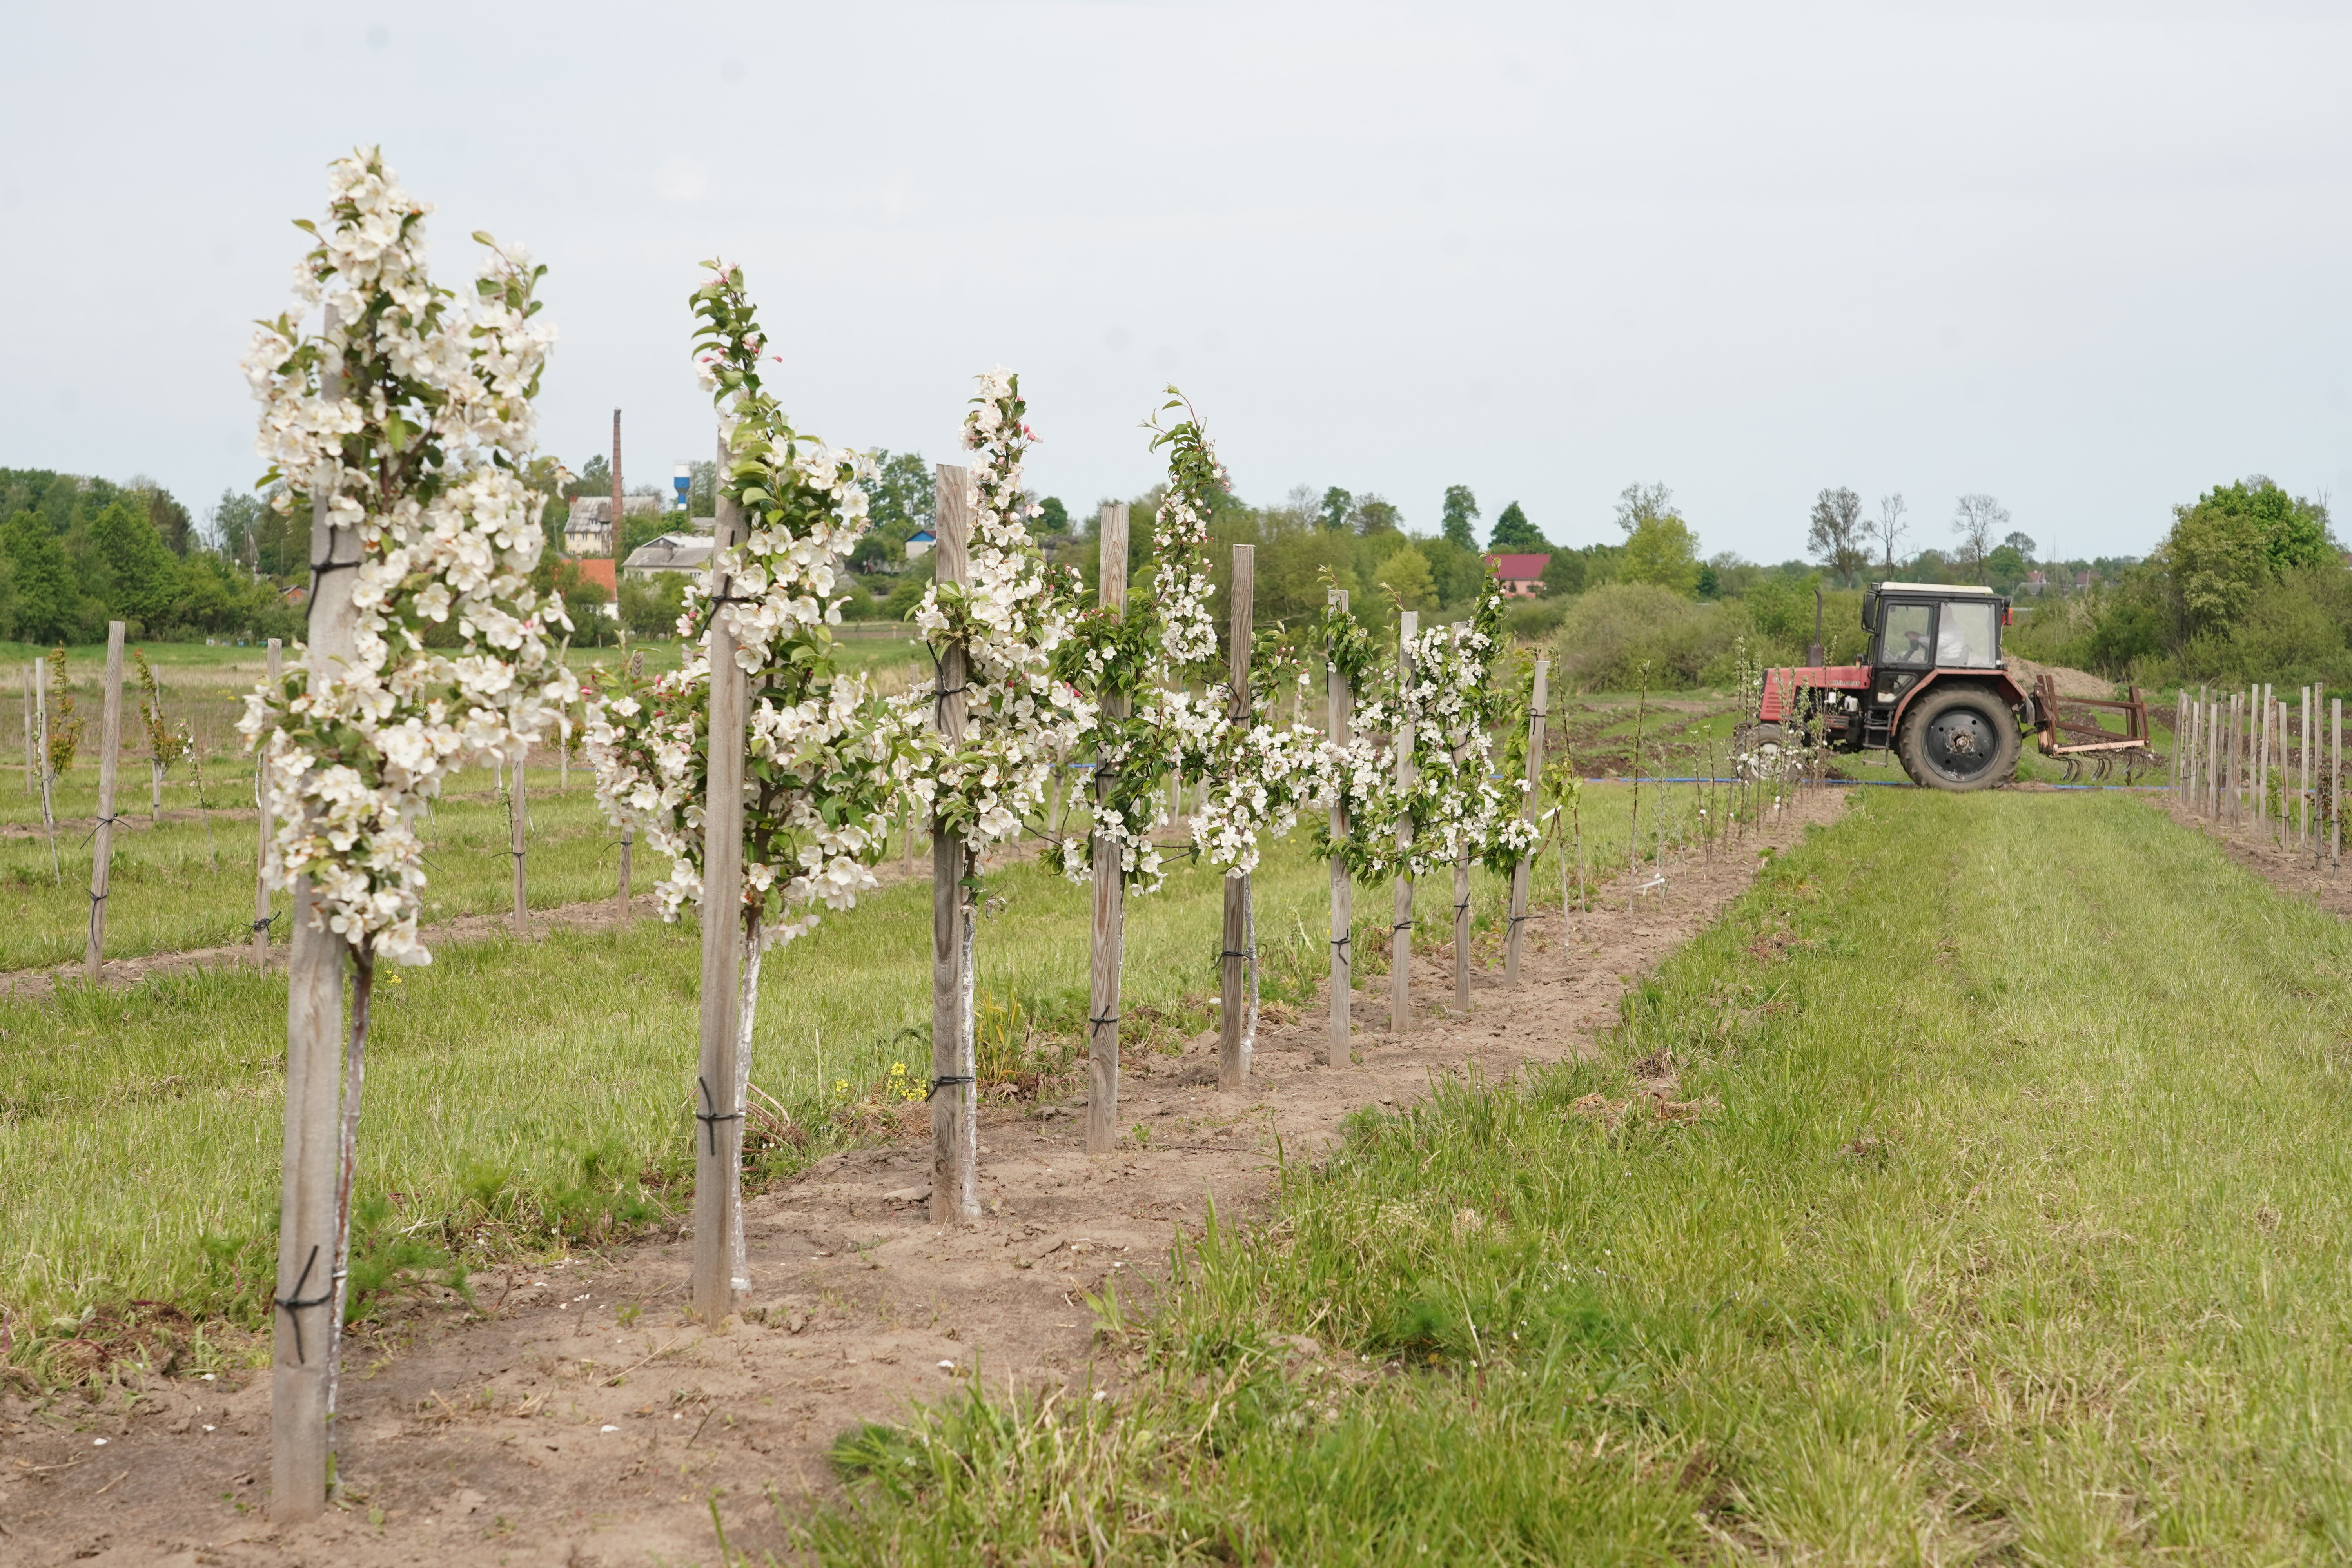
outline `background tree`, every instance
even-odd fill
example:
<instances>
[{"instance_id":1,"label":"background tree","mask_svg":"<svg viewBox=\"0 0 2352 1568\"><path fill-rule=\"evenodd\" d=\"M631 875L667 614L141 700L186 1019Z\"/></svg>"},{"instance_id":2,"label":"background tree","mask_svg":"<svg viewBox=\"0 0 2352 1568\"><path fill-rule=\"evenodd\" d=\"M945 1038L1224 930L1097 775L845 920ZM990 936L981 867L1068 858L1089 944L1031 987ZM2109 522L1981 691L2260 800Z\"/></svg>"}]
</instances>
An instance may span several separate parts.
<instances>
[{"instance_id":1,"label":"background tree","mask_svg":"<svg viewBox=\"0 0 2352 1568\"><path fill-rule=\"evenodd\" d=\"M1671 489L1662 482L1653 485L1631 484L1622 491L1616 505L1614 521L1630 537L1643 522L1678 515L1673 508Z\"/></svg>"},{"instance_id":2,"label":"background tree","mask_svg":"<svg viewBox=\"0 0 2352 1568\"><path fill-rule=\"evenodd\" d=\"M76 633L80 625L79 595L60 542L38 515L28 510L16 512L0 531L0 548L7 555L16 618L14 635L20 641L60 643Z\"/></svg>"},{"instance_id":3,"label":"background tree","mask_svg":"<svg viewBox=\"0 0 2352 1568\"><path fill-rule=\"evenodd\" d=\"M919 452L890 453L878 447L873 454L878 473L867 486L873 533L879 534L886 544L901 545L918 530L929 528L934 515L934 478L931 467Z\"/></svg>"},{"instance_id":4,"label":"background tree","mask_svg":"<svg viewBox=\"0 0 2352 1568\"><path fill-rule=\"evenodd\" d=\"M589 458L574 479L563 488L563 493L566 499L609 497L613 489L609 459L600 451Z\"/></svg>"},{"instance_id":5,"label":"background tree","mask_svg":"<svg viewBox=\"0 0 2352 1568\"><path fill-rule=\"evenodd\" d=\"M1383 559L1374 575L1375 584L1393 595L1399 608L1415 610L1434 608L1438 602L1435 582L1423 553L1406 543Z\"/></svg>"},{"instance_id":6,"label":"background tree","mask_svg":"<svg viewBox=\"0 0 2352 1568\"><path fill-rule=\"evenodd\" d=\"M1326 531L1343 531L1349 528L1354 509L1354 498L1350 492L1339 487L1329 487L1323 492L1320 512L1320 524Z\"/></svg>"},{"instance_id":7,"label":"background tree","mask_svg":"<svg viewBox=\"0 0 2352 1568\"><path fill-rule=\"evenodd\" d=\"M2012 531L2002 540L2002 545L2017 552L2021 558L2029 562L2033 559L2037 547L2036 542L2021 531Z\"/></svg>"},{"instance_id":8,"label":"background tree","mask_svg":"<svg viewBox=\"0 0 2352 1568\"><path fill-rule=\"evenodd\" d=\"M1066 507L1059 497L1047 496L1038 502L1039 515L1034 521L1035 531L1040 534L1066 535L1070 531L1070 521Z\"/></svg>"},{"instance_id":9,"label":"background tree","mask_svg":"<svg viewBox=\"0 0 2352 1568\"><path fill-rule=\"evenodd\" d=\"M91 552L100 568L100 580L93 585L109 611L134 623L143 634L169 624L178 595L178 563L156 531L147 510L118 502L103 510L90 524Z\"/></svg>"},{"instance_id":10,"label":"background tree","mask_svg":"<svg viewBox=\"0 0 2352 1568\"><path fill-rule=\"evenodd\" d=\"M1879 506L1879 517L1874 531L1882 552L1882 565L1890 574L1895 571L1898 550L1903 537L1909 530L1906 518L1906 505L1900 491L1882 497Z\"/></svg>"},{"instance_id":11,"label":"background tree","mask_svg":"<svg viewBox=\"0 0 2352 1568\"><path fill-rule=\"evenodd\" d=\"M1658 585L1687 596L1696 588L1698 574L1696 537L1681 517L1670 513L1643 519L1635 524L1623 548L1619 574L1622 581Z\"/></svg>"},{"instance_id":12,"label":"background tree","mask_svg":"<svg viewBox=\"0 0 2352 1568\"><path fill-rule=\"evenodd\" d=\"M1454 485L1447 488L1444 495L1441 536L1445 540L1465 550L1475 551L1478 544L1473 524L1481 513L1472 490L1467 485Z\"/></svg>"},{"instance_id":13,"label":"background tree","mask_svg":"<svg viewBox=\"0 0 2352 1568\"><path fill-rule=\"evenodd\" d=\"M1843 584L1850 587L1868 558L1867 539L1861 517L1862 500L1853 489L1840 488L1821 489L1811 512L1808 544L1812 556L1835 574Z\"/></svg>"},{"instance_id":14,"label":"background tree","mask_svg":"<svg viewBox=\"0 0 2352 1568\"><path fill-rule=\"evenodd\" d=\"M2011 520L2010 512L1990 495L1979 492L1961 496L1957 504L1953 531L1960 544L1961 553L1975 579L1982 583L1986 574L1986 557L1990 553L1993 541Z\"/></svg>"},{"instance_id":15,"label":"background tree","mask_svg":"<svg viewBox=\"0 0 2352 1568\"><path fill-rule=\"evenodd\" d=\"M2254 477L2203 493L2195 503L2175 508L2175 525L2158 555L2171 580L2172 595L2184 631L2191 636L2219 632L2242 619L2267 584L2287 574L2332 563L2336 557L2326 505L2291 496L2264 476Z\"/></svg>"},{"instance_id":16,"label":"background tree","mask_svg":"<svg viewBox=\"0 0 2352 1568\"><path fill-rule=\"evenodd\" d=\"M1376 493L1368 493L1356 501L1351 519L1354 529L1360 534L1367 536L1402 532L1403 521L1401 510Z\"/></svg>"},{"instance_id":17,"label":"background tree","mask_svg":"<svg viewBox=\"0 0 2352 1568\"><path fill-rule=\"evenodd\" d=\"M1497 518L1490 537L1489 549L1495 552L1546 552L1551 549L1549 540L1528 521L1517 500L1508 503Z\"/></svg>"}]
</instances>

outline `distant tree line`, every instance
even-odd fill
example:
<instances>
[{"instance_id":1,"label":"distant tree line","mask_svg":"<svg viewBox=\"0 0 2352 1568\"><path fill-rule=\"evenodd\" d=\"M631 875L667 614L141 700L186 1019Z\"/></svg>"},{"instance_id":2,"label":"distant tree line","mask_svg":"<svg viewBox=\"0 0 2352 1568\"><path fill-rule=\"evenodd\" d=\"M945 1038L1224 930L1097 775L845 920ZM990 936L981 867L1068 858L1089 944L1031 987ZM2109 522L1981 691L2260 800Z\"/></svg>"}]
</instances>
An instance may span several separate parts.
<instances>
[{"instance_id":1,"label":"distant tree line","mask_svg":"<svg viewBox=\"0 0 2352 1568\"><path fill-rule=\"evenodd\" d=\"M151 639L295 635L301 622L301 609L286 602L276 575L258 573L224 545L216 517L201 525L166 489L140 478L122 482L44 470L0 468L0 638L36 643L89 643L102 640L109 619L125 620L134 636ZM242 508L235 519L252 538L239 541L247 555L265 529ZM274 540L265 548L300 562L309 539L306 519L299 546ZM260 511L253 497L236 498Z\"/></svg>"}]
</instances>

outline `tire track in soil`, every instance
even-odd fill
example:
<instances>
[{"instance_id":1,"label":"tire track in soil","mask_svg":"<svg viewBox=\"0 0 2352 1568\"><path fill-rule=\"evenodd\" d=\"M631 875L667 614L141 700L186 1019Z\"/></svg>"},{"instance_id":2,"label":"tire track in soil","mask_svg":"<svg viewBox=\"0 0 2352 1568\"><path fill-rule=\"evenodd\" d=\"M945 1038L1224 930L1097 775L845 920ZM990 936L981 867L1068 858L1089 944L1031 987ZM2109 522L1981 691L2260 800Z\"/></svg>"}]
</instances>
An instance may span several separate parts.
<instances>
[{"instance_id":1,"label":"tire track in soil","mask_svg":"<svg viewBox=\"0 0 2352 1568\"><path fill-rule=\"evenodd\" d=\"M1213 1089L1213 1042L1125 1076L1118 1152L1090 1163L1079 1104L982 1110L982 1220L936 1231L926 1221L928 1128L887 1146L841 1152L745 1204L753 1285L748 1312L709 1333L683 1313L690 1244L679 1234L553 1264L477 1275L479 1311L417 1300L352 1346L338 1427L346 1503L315 1524L278 1530L266 1520L269 1386L266 1373L147 1383L130 1409L68 1397L43 1409L0 1393L0 1515L10 1562L191 1564L614 1564L703 1559L713 1544L706 1499L719 1488L730 1543L754 1552L787 1548L766 1493L792 1507L835 1490L824 1451L842 1429L947 1394L976 1370L992 1385L1117 1386L1117 1357L1096 1359L1086 1293L1117 1286L1124 1301L1148 1308L1174 1226L1197 1234L1209 1200L1228 1216L1260 1213L1272 1186L1277 1136L1287 1159L1320 1157L1357 1108L1411 1103L1439 1076L1504 1079L1526 1068L1589 1054L1629 984L1711 922L1755 878L1759 847L1786 845L1843 810L1845 791L1801 791L1782 819L1728 855L1671 868L1665 890L1628 903L1622 877L1600 894L1564 956L1558 916L1533 923L1522 989L1503 986L1498 942L1482 942L1468 1017L1429 1004L1452 995L1450 947L1415 955L1418 1014L1402 1039L1370 1031L1386 1021L1386 976L1370 977L1355 997L1356 1060L1318 1066L1328 1017L1320 1003L1262 1031L1249 1092L1224 1098Z\"/></svg>"}]
</instances>

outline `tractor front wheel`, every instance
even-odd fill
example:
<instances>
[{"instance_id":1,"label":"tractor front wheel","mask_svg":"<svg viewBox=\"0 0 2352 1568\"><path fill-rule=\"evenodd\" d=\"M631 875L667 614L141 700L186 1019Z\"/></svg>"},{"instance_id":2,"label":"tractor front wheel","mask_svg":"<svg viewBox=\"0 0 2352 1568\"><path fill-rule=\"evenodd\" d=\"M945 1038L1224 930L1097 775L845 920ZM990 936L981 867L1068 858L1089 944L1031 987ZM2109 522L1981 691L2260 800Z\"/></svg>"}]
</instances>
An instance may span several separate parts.
<instances>
[{"instance_id":1,"label":"tractor front wheel","mask_svg":"<svg viewBox=\"0 0 2352 1568\"><path fill-rule=\"evenodd\" d=\"M1920 786L1952 792L1970 792L2009 782L2018 766L2021 741L2014 717L2004 703L1982 689L1962 687L1930 692L1906 719L1897 744L1897 755L1906 773Z\"/></svg>"}]
</instances>

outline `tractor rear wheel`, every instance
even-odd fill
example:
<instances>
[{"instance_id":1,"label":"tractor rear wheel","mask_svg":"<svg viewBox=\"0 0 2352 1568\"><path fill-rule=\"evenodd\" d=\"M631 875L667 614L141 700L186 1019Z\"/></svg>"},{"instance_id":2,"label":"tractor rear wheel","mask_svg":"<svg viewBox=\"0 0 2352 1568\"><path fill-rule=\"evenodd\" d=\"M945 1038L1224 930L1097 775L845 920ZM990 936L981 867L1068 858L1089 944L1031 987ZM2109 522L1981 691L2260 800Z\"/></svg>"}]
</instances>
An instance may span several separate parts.
<instances>
[{"instance_id":1,"label":"tractor rear wheel","mask_svg":"<svg viewBox=\"0 0 2352 1568\"><path fill-rule=\"evenodd\" d=\"M1991 694L1971 686L1931 691L1906 719L1897 744L1897 756L1910 778L1920 786L1951 792L1970 792L2006 783L2015 774L2021 742L2010 709Z\"/></svg>"}]
</instances>

